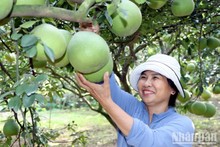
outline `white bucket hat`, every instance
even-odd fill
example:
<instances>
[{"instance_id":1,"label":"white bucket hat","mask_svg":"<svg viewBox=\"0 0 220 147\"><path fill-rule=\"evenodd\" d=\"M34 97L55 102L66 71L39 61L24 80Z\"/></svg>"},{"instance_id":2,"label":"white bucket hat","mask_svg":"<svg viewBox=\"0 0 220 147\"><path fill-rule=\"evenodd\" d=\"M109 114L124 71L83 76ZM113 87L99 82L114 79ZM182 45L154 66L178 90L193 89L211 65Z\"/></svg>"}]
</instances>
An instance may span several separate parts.
<instances>
[{"instance_id":1,"label":"white bucket hat","mask_svg":"<svg viewBox=\"0 0 220 147\"><path fill-rule=\"evenodd\" d=\"M138 89L137 84L141 74L143 71L150 70L159 73L169 79L172 80L183 98L185 96L184 91L180 82L180 76L181 78L180 70L180 66L178 62L175 58L168 55L162 54L156 54L152 56L146 61L146 62L139 65L131 72L130 77L130 83L133 88L137 91L138 91Z\"/></svg>"}]
</instances>

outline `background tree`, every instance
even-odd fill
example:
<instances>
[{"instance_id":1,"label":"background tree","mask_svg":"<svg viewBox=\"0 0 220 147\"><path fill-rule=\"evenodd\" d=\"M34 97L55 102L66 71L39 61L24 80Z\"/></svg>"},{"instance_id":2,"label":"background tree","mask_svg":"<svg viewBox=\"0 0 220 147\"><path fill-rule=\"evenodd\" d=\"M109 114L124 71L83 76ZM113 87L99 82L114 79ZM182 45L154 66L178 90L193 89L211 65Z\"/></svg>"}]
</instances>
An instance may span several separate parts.
<instances>
[{"instance_id":1,"label":"background tree","mask_svg":"<svg viewBox=\"0 0 220 147\"><path fill-rule=\"evenodd\" d=\"M185 90L189 92L189 96L187 100L178 99L182 102L177 105L180 110L194 112L196 111L191 111L191 106L194 101L207 101L211 98L210 91L215 87L214 94L219 94L219 88L220 80L219 75L220 71L219 67L220 41L220 9L218 0L194 0L192 9L187 12L178 13L173 7L174 2L178 4L178 0L132 0L138 7L142 15L141 26L131 35L117 35L112 29L114 21L112 16L117 12L125 16L129 16L121 5L121 0L44 0L36 4L34 0L30 0L28 4L23 0L17 0L4 7L10 10L5 16L2 9L5 2L0 2L0 11L2 14L0 22L0 68L0 82L1 86L0 93L0 102L2 107L2 111L10 110L20 129L18 133L17 140L23 140L26 145L34 144L43 145L47 143L46 133L38 127L39 118L37 114L36 109L40 107L47 107L53 105L56 99L63 97L67 90L77 97L92 110L98 112L108 119L110 123L114 126L113 122L98 103L84 90L77 85L74 76L74 68L69 64L63 67L59 67L52 63L55 60L53 51L45 45L44 48L49 60L44 62L35 61L35 57L37 52L36 45L39 40L31 32L39 25L45 23L50 24L61 30L66 30L73 35L80 30L96 32L103 37L109 46L114 63L113 71L117 76L119 83L124 90L130 93L137 94L131 88L128 81L129 72L135 65L146 60L150 56L156 53L170 54L178 59L182 67L181 71L183 77L181 80ZM13 144L11 136L8 136L8 144ZM190 8L186 1L181 7ZM27 114L31 114L31 121L27 120ZM199 108L208 109L202 104ZM132 24L128 30L134 29ZM59 40L53 39L54 43ZM130 20L135 21L134 17ZM21 113L22 117L17 116Z\"/></svg>"}]
</instances>

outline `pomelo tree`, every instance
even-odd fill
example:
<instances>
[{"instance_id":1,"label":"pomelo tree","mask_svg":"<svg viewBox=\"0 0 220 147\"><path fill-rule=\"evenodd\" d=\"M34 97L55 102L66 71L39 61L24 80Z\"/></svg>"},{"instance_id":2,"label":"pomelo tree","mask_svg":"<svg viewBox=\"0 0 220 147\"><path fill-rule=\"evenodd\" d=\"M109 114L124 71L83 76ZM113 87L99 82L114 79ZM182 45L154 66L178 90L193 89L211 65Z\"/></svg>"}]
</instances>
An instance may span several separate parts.
<instances>
[{"instance_id":1,"label":"pomelo tree","mask_svg":"<svg viewBox=\"0 0 220 147\"><path fill-rule=\"evenodd\" d=\"M53 25L53 29L67 30L72 36L80 31L86 31L95 33L101 37L105 41L109 48L110 55L113 62L113 71L119 80L121 87L129 93L136 94L131 88L128 82L129 74L130 70L139 63L143 62L150 56L156 53L170 54L178 59L182 67L181 71L183 77L181 80L185 90L189 92L191 97L178 103L178 107L187 111L200 115L200 105L193 104L193 110L188 106L197 101L205 101L202 97L202 92L220 85L220 64L219 60L220 50L220 16L220 9L218 0L207 1L201 0L194 1L190 0L186 4L179 1L164 0L162 4L150 1L142 0L130 0L132 9L126 10L126 6L121 5L128 0L62 0L46 0L41 4L32 3L20 5L16 5L15 1L11 1L1 0L0 5L0 77L0 111L10 111L16 122L20 128L16 138L23 138L25 145L46 145L49 140L45 135L45 133L39 126L40 119L37 114L37 109L53 106L55 99L64 97L65 92L69 92L81 99L90 109L99 113L106 117L113 126L114 124L110 118L96 101L84 90L77 85L74 77L76 70L71 64L60 66L56 66L56 62L61 60L65 55L66 49L71 39L67 39L57 30L58 37L52 34L47 33L47 28L38 35L34 35L33 30L43 24ZM211 98L209 97L203 106L208 108L204 109L204 113L211 113L202 115L209 118L214 115L215 109L212 105L205 105ZM88 59L82 55L80 62L87 61L91 62L92 58ZM13 145L14 141L9 137L6 145ZM193 60L193 69L189 70L188 64ZM36 57L40 54L44 54L43 61ZM31 120L26 120L27 114L30 114ZM90 38L85 37L85 46ZM25 117L18 117L19 112ZM71 57L67 53L68 59L72 61ZM53 48L54 43L56 47L60 45L60 48ZM41 46L41 52L38 51L38 46ZM100 44L96 40L93 44ZM99 58L99 53L95 53L98 55L94 58ZM46 38L40 37L42 33ZM138 15L138 18L130 18ZM91 77L95 74L89 73ZM134 12L128 11L134 9ZM46 43L50 41L50 45ZM107 63L102 63L102 66Z\"/></svg>"}]
</instances>

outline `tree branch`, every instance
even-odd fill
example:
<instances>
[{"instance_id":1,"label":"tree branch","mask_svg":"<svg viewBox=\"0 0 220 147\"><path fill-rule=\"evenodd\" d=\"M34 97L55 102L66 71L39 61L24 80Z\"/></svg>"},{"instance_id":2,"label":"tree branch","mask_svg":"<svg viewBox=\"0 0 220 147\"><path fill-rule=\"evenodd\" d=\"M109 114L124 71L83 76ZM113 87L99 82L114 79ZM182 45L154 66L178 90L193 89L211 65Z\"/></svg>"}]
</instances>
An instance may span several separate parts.
<instances>
[{"instance_id":1,"label":"tree branch","mask_svg":"<svg viewBox=\"0 0 220 147\"><path fill-rule=\"evenodd\" d=\"M14 82L15 82L8 71L7 70L1 62L0 61L0 65L2 72L3 70L5 74L6 73L7 76Z\"/></svg>"},{"instance_id":2,"label":"tree branch","mask_svg":"<svg viewBox=\"0 0 220 147\"><path fill-rule=\"evenodd\" d=\"M64 8L53 7L43 6L45 5L41 6L19 5L15 5L10 16L11 17L42 17L55 18L60 20L64 20L72 22L91 22L91 19L84 17L82 13L82 10L80 10L80 13L76 11L64 9Z\"/></svg>"}]
</instances>

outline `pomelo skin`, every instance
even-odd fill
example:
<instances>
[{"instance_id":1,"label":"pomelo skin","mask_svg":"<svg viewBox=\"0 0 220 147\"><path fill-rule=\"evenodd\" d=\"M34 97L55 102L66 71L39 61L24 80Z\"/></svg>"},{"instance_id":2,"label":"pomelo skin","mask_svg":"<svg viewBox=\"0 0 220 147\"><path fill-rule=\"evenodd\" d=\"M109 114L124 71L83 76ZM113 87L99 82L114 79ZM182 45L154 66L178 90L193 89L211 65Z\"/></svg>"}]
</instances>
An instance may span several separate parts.
<instances>
[{"instance_id":1,"label":"pomelo skin","mask_svg":"<svg viewBox=\"0 0 220 147\"><path fill-rule=\"evenodd\" d=\"M110 74L112 73L113 67L113 62L112 58L110 58L107 64L99 70L93 73L89 74L83 74L86 79L91 82L98 83L102 82L103 80L104 73L107 72Z\"/></svg>"},{"instance_id":2,"label":"pomelo skin","mask_svg":"<svg viewBox=\"0 0 220 147\"><path fill-rule=\"evenodd\" d=\"M171 10L173 14L174 15L179 17L186 16L190 15L194 10L195 6L195 4L193 0L173 0L172 4L171 5Z\"/></svg>"},{"instance_id":3,"label":"pomelo skin","mask_svg":"<svg viewBox=\"0 0 220 147\"><path fill-rule=\"evenodd\" d=\"M216 109L215 105L214 105L210 103L205 103L207 109L205 113L204 112L203 116L208 118L213 117L216 113Z\"/></svg>"},{"instance_id":4,"label":"pomelo skin","mask_svg":"<svg viewBox=\"0 0 220 147\"><path fill-rule=\"evenodd\" d=\"M122 1L118 6L118 8L116 12L111 16L113 21L112 22L112 26L111 31L116 35L120 37L124 37L129 36L135 33L139 28L142 22L142 15L140 10L136 4L128 0L122 0Z\"/></svg>"},{"instance_id":5,"label":"pomelo skin","mask_svg":"<svg viewBox=\"0 0 220 147\"><path fill-rule=\"evenodd\" d=\"M69 61L67 53L65 53L64 56L59 59L55 60L54 64L53 62L51 62L53 63L49 62L56 67L64 67L69 64Z\"/></svg>"},{"instance_id":6,"label":"pomelo skin","mask_svg":"<svg viewBox=\"0 0 220 147\"><path fill-rule=\"evenodd\" d=\"M8 16L13 6L13 0L0 0L0 8L1 6L0 11L0 20L1 20Z\"/></svg>"},{"instance_id":7,"label":"pomelo skin","mask_svg":"<svg viewBox=\"0 0 220 147\"><path fill-rule=\"evenodd\" d=\"M198 101L196 101L191 105L191 109L194 114L199 115L203 115L206 111L207 109L205 103Z\"/></svg>"},{"instance_id":8,"label":"pomelo skin","mask_svg":"<svg viewBox=\"0 0 220 147\"><path fill-rule=\"evenodd\" d=\"M67 50L68 58L75 71L77 71L81 73L92 73L97 71L107 64L107 61L108 63L110 57L109 53L109 49L108 45L104 39L96 33L88 31L79 31L73 35L68 45Z\"/></svg>"},{"instance_id":9,"label":"pomelo skin","mask_svg":"<svg viewBox=\"0 0 220 147\"><path fill-rule=\"evenodd\" d=\"M49 63L57 67L64 67L69 64L69 61L68 56L66 51L65 54L60 58L56 60L54 61L56 62L51 62ZM60 29L61 32L64 36L66 43L67 44L68 44L72 36L72 35L69 31L62 29Z\"/></svg>"},{"instance_id":10,"label":"pomelo skin","mask_svg":"<svg viewBox=\"0 0 220 147\"><path fill-rule=\"evenodd\" d=\"M164 6L167 2L167 0L149 0L150 3L148 3L148 6L153 9L159 9Z\"/></svg>"},{"instance_id":11,"label":"pomelo skin","mask_svg":"<svg viewBox=\"0 0 220 147\"><path fill-rule=\"evenodd\" d=\"M37 51L36 60L41 61L47 61L48 59L47 55L45 54L44 47L42 44L43 43L47 45L47 46L53 50L54 54L54 56L55 60L61 58L64 54L66 52L67 44L65 39L61 31L59 31L59 29L54 26L53 25L44 23L45 24L42 24L33 29L31 33L40 39L36 46L37 47Z\"/></svg>"},{"instance_id":12,"label":"pomelo skin","mask_svg":"<svg viewBox=\"0 0 220 147\"><path fill-rule=\"evenodd\" d=\"M214 49L220 46L220 39L213 37L209 37L207 40L207 45L210 49Z\"/></svg>"},{"instance_id":13,"label":"pomelo skin","mask_svg":"<svg viewBox=\"0 0 220 147\"><path fill-rule=\"evenodd\" d=\"M16 123L14 119L8 119L4 125L3 127L3 131L4 135L8 137L9 136L18 135L19 131L19 127L17 123Z\"/></svg>"}]
</instances>

